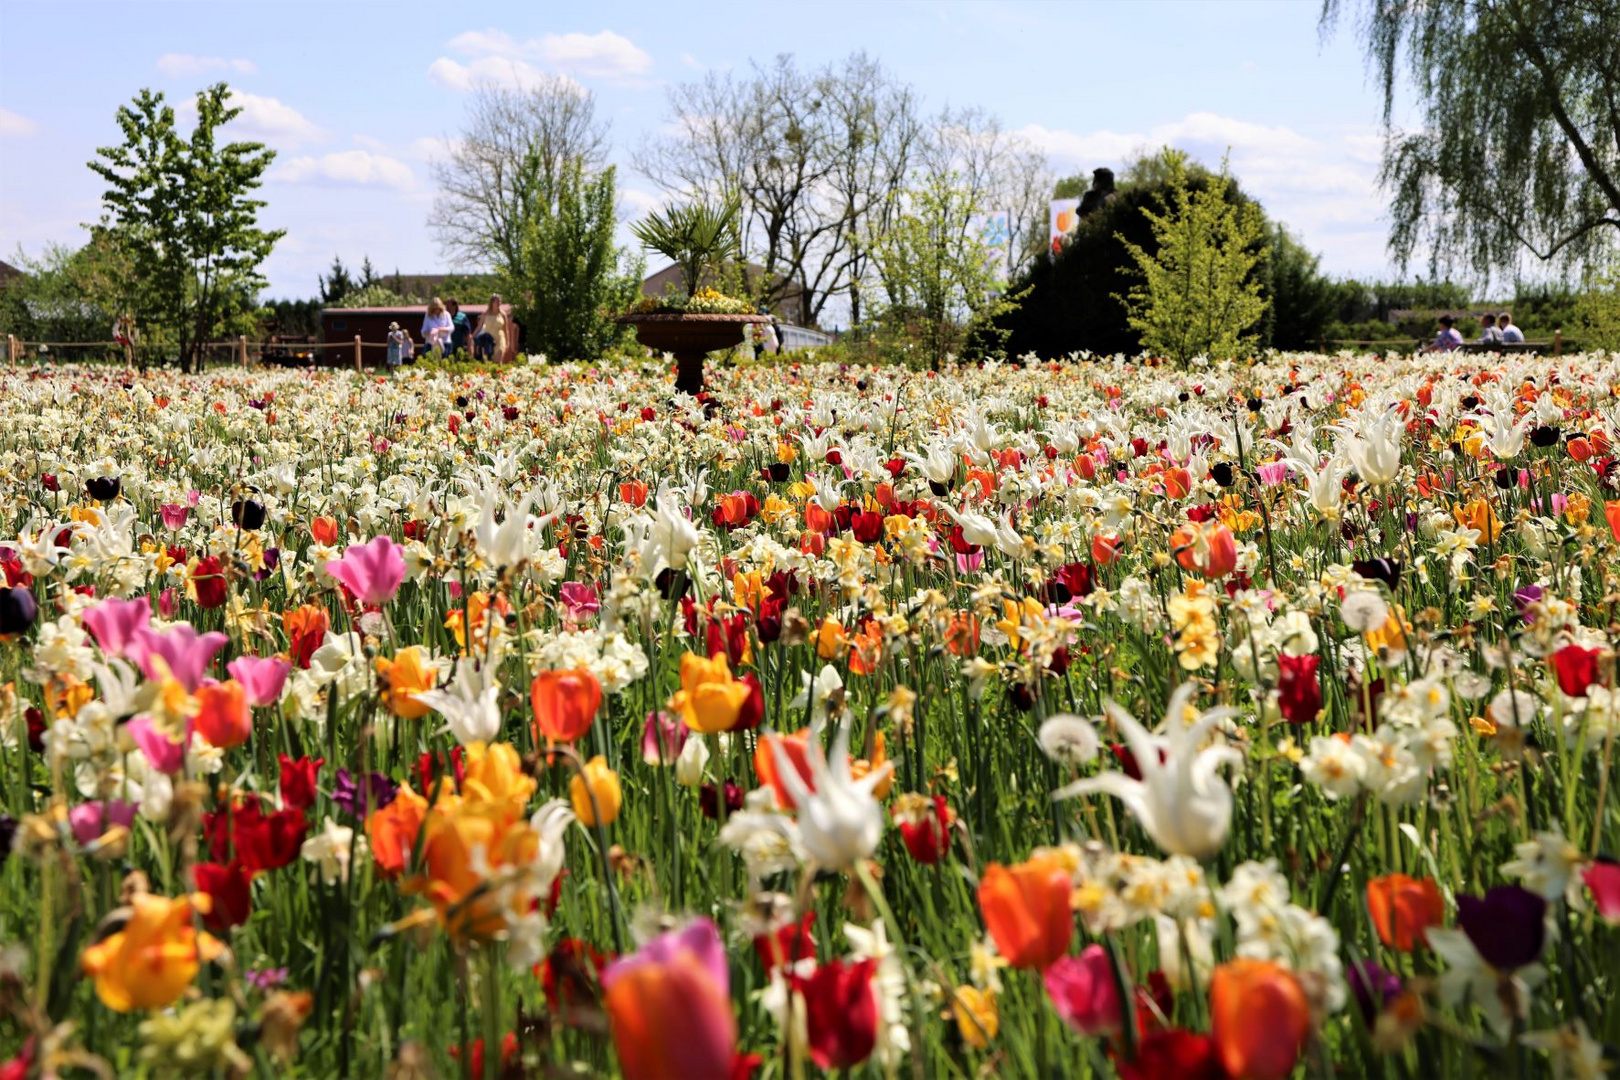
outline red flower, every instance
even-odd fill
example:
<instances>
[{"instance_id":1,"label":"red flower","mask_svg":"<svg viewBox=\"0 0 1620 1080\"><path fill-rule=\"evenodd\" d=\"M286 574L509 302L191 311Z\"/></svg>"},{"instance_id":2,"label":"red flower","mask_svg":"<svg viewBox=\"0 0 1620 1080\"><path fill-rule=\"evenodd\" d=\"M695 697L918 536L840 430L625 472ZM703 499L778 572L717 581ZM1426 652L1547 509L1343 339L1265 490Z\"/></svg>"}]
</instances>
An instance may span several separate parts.
<instances>
[{"instance_id":1,"label":"red flower","mask_svg":"<svg viewBox=\"0 0 1620 1080\"><path fill-rule=\"evenodd\" d=\"M279 788L283 802L288 807L305 810L314 804L317 793L317 774L326 759L312 759L307 756L294 760L284 754L279 754L280 772Z\"/></svg>"},{"instance_id":2,"label":"red flower","mask_svg":"<svg viewBox=\"0 0 1620 1080\"><path fill-rule=\"evenodd\" d=\"M437 790L436 784L449 768L449 777L453 779L455 790L459 791L465 776L465 751L460 745L450 748L448 755L443 751L424 751L419 756L417 766L420 790L431 798Z\"/></svg>"},{"instance_id":3,"label":"red flower","mask_svg":"<svg viewBox=\"0 0 1620 1080\"><path fill-rule=\"evenodd\" d=\"M854 515L851 521L851 529L856 540L864 544L870 544L880 539L883 533L883 516L874 511L864 511Z\"/></svg>"},{"instance_id":4,"label":"red flower","mask_svg":"<svg viewBox=\"0 0 1620 1080\"><path fill-rule=\"evenodd\" d=\"M545 997L550 1011L557 1013L576 1005L593 1005L600 1001L600 972L612 957L603 954L581 939L569 937L559 941L536 970L542 981Z\"/></svg>"},{"instance_id":5,"label":"red flower","mask_svg":"<svg viewBox=\"0 0 1620 1080\"><path fill-rule=\"evenodd\" d=\"M907 795L896 801L893 814L906 849L917 862L927 865L936 864L948 854L950 845L950 831L953 815L944 796L936 795L929 797Z\"/></svg>"},{"instance_id":6,"label":"red flower","mask_svg":"<svg viewBox=\"0 0 1620 1080\"><path fill-rule=\"evenodd\" d=\"M810 977L790 975L791 989L803 995L806 1005L809 1050L814 1063L821 1069L846 1069L867 1059L876 1047L879 1020L878 1001L871 982L877 963L870 957L853 963L839 960L820 965Z\"/></svg>"},{"instance_id":7,"label":"red flower","mask_svg":"<svg viewBox=\"0 0 1620 1080\"><path fill-rule=\"evenodd\" d=\"M748 650L747 619L745 614L739 613L723 619L711 619L708 623L706 635L708 657L712 659L724 652L733 669L741 665L744 653Z\"/></svg>"},{"instance_id":8,"label":"red flower","mask_svg":"<svg viewBox=\"0 0 1620 1080\"><path fill-rule=\"evenodd\" d=\"M1127 1061L1116 1058L1115 1065L1121 1080L1225 1080L1226 1075L1218 1060L1212 1040L1208 1036L1177 1029L1170 1029L1149 1034L1139 1042L1135 1058Z\"/></svg>"},{"instance_id":9,"label":"red flower","mask_svg":"<svg viewBox=\"0 0 1620 1080\"><path fill-rule=\"evenodd\" d=\"M799 922L786 924L769 933L756 935L753 940L754 948L765 970L769 972L779 967L816 957L816 944L811 930L816 912L808 911Z\"/></svg>"},{"instance_id":10,"label":"red flower","mask_svg":"<svg viewBox=\"0 0 1620 1080\"><path fill-rule=\"evenodd\" d=\"M1612 926L1620 925L1620 865L1611 859L1601 857L1583 872L1582 877L1593 897L1598 914L1607 923Z\"/></svg>"},{"instance_id":11,"label":"red flower","mask_svg":"<svg viewBox=\"0 0 1620 1080\"><path fill-rule=\"evenodd\" d=\"M197 863L193 869L196 889L212 898L212 907L203 919L208 928L217 932L223 932L246 922L251 912L250 875L238 861L225 865L214 863Z\"/></svg>"},{"instance_id":12,"label":"red flower","mask_svg":"<svg viewBox=\"0 0 1620 1080\"><path fill-rule=\"evenodd\" d=\"M191 580L196 592L197 604L204 609L211 609L223 606L226 602L228 589L219 558L214 556L205 556L197 559L191 570Z\"/></svg>"},{"instance_id":13,"label":"red flower","mask_svg":"<svg viewBox=\"0 0 1620 1080\"><path fill-rule=\"evenodd\" d=\"M1322 707L1322 698L1318 675L1319 657L1315 655L1293 656L1283 653L1279 655L1279 711L1289 723L1299 725L1314 721Z\"/></svg>"},{"instance_id":14,"label":"red flower","mask_svg":"<svg viewBox=\"0 0 1620 1080\"><path fill-rule=\"evenodd\" d=\"M1551 663L1557 676L1560 688L1568 697L1585 697L1591 685L1599 681L1598 662L1600 650L1570 644L1556 651L1551 658Z\"/></svg>"},{"instance_id":15,"label":"red flower","mask_svg":"<svg viewBox=\"0 0 1620 1080\"><path fill-rule=\"evenodd\" d=\"M749 698L745 701L738 712L737 720L730 730L734 732L751 730L758 727L764 717L764 705L762 684L755 673L747 672L740 677L739 681L749 686L751 691Z\"/></svg>"},{"instance_id":16,"label":"red flower","mask_svg":"<svg viewBox=\"0 0 1620 1080\"><path fill-rule=\"evenodd\" d=\"M289 864L296 859L307 830L307 823L302 809L289 808L266 815L255 799L237 806L224 808L205 815L204 828L210 851L217 862L227 862L234 852L235 860L249 873L273 870Z\"/></svg>"}]
</instances>

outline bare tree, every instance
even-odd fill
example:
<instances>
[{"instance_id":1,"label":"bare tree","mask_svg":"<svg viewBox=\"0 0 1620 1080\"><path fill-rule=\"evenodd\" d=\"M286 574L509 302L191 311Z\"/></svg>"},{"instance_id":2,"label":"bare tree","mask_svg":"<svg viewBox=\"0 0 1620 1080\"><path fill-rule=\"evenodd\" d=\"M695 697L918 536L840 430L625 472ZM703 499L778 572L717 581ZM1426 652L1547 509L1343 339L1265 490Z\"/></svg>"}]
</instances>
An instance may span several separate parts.
<instances>
[{"instance_id":1,"label":"bare tree","mask_svg":"<svg viewBox=\"0 0 1620 1080\"><path fill-rule=\"evenodd\" d=\"M1005 130L997 117L975 107L954 110L947 108L939 114L922 153L923 167L935 174L953 173L983 211L1010 211L1010 275L1015 275L1044 248L1047 236L1048 199L1054 182L1044 155L1022 136Z\"/></svg>"},{"instance_id":2,"label":"bare tree","mask_svg":"<svg viewBox=\"0 0 1620 1080\"><path fill-rule=\"evenodd\" d=\"M567 164L578 159L589 174L605 164L608 125L596 118L594 97L586 89L564 77L551 77L527 87L511 88L486 84L473 89L463 130L445 157L432 168L439 189L430 218L442 252L458 266L486 268L516 265L520 258L521 229L537 191L554 191Z\"/></svg>"}]
</instances>

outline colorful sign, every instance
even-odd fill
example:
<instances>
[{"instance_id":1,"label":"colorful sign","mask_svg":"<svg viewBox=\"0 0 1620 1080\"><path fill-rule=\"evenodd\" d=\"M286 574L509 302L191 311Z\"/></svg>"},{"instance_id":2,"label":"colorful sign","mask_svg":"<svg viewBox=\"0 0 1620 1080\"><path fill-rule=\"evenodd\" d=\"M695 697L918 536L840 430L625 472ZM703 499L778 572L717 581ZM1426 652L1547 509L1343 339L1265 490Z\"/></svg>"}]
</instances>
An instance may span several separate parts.
<instances>
[{"instance_id":1,"label":"colorful sign","mask_svg":"<svg viewBox=\"0 0 1620 1080\"><path fill-rule=\"evenodd\" d=\"M1066 238L1074 231L1079 221L1078 209L1081 199L1075 198L1055 199L1050 202L1050 242L1053 253L1057 252Z\"/></svg>"}]
</instances>

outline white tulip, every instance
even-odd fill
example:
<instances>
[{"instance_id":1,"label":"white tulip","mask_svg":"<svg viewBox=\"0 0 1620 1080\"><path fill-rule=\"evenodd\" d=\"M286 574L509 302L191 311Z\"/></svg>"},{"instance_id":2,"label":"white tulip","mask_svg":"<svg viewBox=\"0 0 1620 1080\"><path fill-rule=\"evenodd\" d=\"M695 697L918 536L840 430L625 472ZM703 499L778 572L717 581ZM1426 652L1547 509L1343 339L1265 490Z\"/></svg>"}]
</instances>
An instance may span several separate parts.
<instances>
[{"instance_id":1,"label":"white tulip","mask_svg":"<svg viewBox=\"0 0 1620 1080\"><path fill-rule=\"evenodd\" d=\"M871 856L880 841L885 821L883 810L871 792L889 776L893 763L886 763L857 782L851 774L849 755L850 725L841 724L836 732L830 761L813 736L808 754L814 791L810 790L778 744L773 744L778 774L798 811L798 830L805 851L820 868L845 871L859 861Z\"/></svg>"}]
</instances>

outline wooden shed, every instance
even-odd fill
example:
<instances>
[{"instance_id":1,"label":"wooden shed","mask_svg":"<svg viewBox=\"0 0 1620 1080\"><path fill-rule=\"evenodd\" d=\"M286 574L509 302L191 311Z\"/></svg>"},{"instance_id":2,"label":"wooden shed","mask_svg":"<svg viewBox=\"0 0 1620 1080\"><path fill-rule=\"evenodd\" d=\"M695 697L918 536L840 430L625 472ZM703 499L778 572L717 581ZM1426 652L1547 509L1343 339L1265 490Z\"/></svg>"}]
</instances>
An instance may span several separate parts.
<instances>
[{"instance_id":1,"label":"wooden shed","mask_svg":"<svg viewBox=\"0 0 1620 1080\"><path fill-rule=\"evenodd\" d=\"M323 362L332 366L353 364L352 342L357 335L362 339L362 361L371 367L385 364L389 324L396 323L410 335L419 355L425 349L420 330L427 311L426 304L379 307L351 308L324 308L321 314L323 340L332 346L350 346L324 350ZM512 317L512 306L506 303L503 308L512 330L507 334L506 354L497 358L500 362L511 363L519 352L520 329ZM462 310L475 328L481 308L464 306Z\"/></svg>"}]
</instances>

